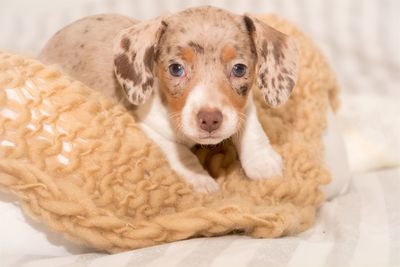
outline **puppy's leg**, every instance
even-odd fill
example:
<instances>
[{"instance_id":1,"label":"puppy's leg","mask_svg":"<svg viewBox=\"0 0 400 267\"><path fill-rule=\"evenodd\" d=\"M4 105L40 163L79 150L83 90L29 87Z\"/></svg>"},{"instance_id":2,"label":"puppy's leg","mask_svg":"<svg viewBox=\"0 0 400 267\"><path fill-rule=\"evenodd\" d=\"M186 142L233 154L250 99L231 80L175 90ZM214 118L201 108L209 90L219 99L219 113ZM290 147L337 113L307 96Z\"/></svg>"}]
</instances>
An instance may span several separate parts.
<instances>
[{"instance_id":1,"label":"puppy's leg","mask_svg":"<svg viewBox=\"0 0 400 267\"><path fill-rule=\"evenodd\" d=\"M162 136L151 128L144 124L140 124L142 129L163 151L172 169L183 178L186 182L190 183L197 192L213 192L218 191L219 188L216 182L207 172L201 165L197 158L189 149L189 148L183 145L169 140Z\"/></svg>"},{"instance_id":2,"label":"puppy's leg","mask_svg":"<svg viewBox=\"0 0 400 267\"><path fill-rule=\"evenodd\" d=\"M241 132L234 136L233 141L237 149L242 166L247 176L251 179L255 180L269 178L282 175L282 158L272 147L258 120L254 104L251 98L248 100L250 101L246 111L247 115L245 123Z\"/></svg>"}]
</instances>

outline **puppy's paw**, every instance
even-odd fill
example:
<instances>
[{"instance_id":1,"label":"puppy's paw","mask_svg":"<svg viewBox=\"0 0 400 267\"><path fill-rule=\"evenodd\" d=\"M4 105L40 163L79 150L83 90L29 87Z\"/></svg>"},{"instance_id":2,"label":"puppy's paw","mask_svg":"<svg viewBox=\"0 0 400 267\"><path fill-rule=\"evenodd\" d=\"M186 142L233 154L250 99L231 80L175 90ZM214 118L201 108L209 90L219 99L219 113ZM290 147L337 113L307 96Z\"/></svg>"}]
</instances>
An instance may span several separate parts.
<instances>
[{"instance_id":1,"label":"puppy's paw","mask_svg":"<svg viewBox=\"0 0 400 267\"><path fill-rule=\"evenodd\" d=\"M270 178L280 176L282 175L283 164L281 156L271 148L272 149L262 149L257 151L252 155L248 155L243 157L241 161L242 166L246 174L250 179L255 180L267 179Z\"/></svg>"},{"instance_id":2,"label":"puppy's paw","mask_svg":"<svg viewBox=\"0 0 400 267\"><path fill-rule=\"evenodd\" d=\"M202 174L194 174L190 182L193 186L193 187L196 192L205 193L211 193L215 192L219 190L219 186L218 184L211 176Z\"/></svg>"}]
</instances>

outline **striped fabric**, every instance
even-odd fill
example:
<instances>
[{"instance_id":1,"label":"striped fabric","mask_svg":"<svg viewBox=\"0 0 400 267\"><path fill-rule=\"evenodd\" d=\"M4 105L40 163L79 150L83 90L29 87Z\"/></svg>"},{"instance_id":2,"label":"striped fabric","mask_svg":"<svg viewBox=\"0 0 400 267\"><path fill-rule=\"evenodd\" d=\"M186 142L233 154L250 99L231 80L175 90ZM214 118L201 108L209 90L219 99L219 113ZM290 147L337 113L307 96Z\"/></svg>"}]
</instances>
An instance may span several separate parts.
<instances>
[{"instance_id":1,"label":"striped fabric","mask_svg":"<svg viewBox=\"0 0 400 267\"><path fill-rule=\"evenodd\" d=\"M31 267L62 266L94 266L98 267L125 266L195 267L200 266L220 267L227 266L247 266L251 267L264 266L330 266L334 267L351 266L357 267L370 266L400 266L400 168L390 170L375 172L354 177L349 192L324 205L320 211L316 225L310 230L298 236L271 240L265 239L253 239L242 236L228 236L216 238L193 239L114 255L107 255L90 253L71 256L57 257L52 257L36 255L14 255L0 256L0 266L27 266Z\"/></svg>"}]
</instances>

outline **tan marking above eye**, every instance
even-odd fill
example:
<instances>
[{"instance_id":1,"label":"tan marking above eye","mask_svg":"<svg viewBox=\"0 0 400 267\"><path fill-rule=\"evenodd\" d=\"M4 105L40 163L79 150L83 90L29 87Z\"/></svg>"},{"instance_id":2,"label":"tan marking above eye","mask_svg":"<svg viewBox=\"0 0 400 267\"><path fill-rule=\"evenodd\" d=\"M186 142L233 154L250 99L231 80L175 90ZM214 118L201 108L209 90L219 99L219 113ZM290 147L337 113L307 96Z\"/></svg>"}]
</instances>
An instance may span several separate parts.
<instances>
[{"instance_id":1,"label":"tan marking above eye","mask_svg":"<svg viewBox=\"0 0 400 267\"><path fill-rule=\"evenodd\" d=\"M227 45L222 49L222 58L223 62L227 62L235 58L237 54L236 49L234 47Z\"/></svg>"},{"instance_id":2,"label":"tan marking above eye","mask_svg":"<svg viewBox=\"0 0 400 267\"><path fill-rule=\"evenodd\" d=\"M191 47L183 47L181 51L181 55L182 59L190 63L194 63L193 62L195 59L195 53Z\"/></svg>"}]
</instances>

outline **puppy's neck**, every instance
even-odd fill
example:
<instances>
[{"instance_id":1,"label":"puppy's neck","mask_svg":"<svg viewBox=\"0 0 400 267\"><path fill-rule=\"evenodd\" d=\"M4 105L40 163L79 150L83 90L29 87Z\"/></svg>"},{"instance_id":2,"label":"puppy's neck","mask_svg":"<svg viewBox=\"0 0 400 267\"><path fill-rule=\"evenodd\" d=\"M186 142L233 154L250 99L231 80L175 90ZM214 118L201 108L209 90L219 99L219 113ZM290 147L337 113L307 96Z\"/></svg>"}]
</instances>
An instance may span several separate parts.
<instances>
[{"instance_id":1,"label":"puppy's neck","mask_svg":"<svg viewBox=\"0 0 400 267\"><path fill-rule=\"evenodd\" d=\"M171 121L169 117L169 113L167 107L163 104L161 99L160 92L155 92L149 100L145 104L138 106L135 112L135 116L140 126L144 127L149 128L154 131L159 135L171 141L183 144L189 147L193 146L195 143L178 133Z\"/></svg>"}]
</instances>

